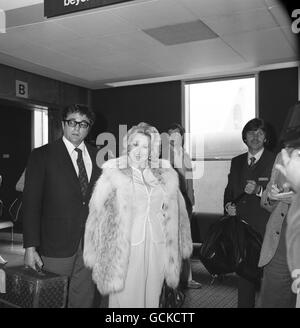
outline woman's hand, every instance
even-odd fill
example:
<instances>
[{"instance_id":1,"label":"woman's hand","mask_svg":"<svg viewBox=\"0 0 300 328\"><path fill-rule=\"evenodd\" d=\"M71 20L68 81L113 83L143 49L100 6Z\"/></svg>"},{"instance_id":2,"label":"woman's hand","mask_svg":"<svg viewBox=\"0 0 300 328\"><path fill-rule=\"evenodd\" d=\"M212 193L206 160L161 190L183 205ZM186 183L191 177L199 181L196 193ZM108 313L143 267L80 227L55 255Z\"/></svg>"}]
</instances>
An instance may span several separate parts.
<instances>
[{"instance_id":1,"label":"woman's hand","mask_svg":"<svg viewBox=\"0 0 300 328\"><path fill-rule=\"evenodd\" d=\"M294 195L295 195L294 192L290 191L288 187L286 186L283 188L281 188L276 185L272 185L272 187L270 191L268 193L268 199L272 201L280 201L289 204L293 201Z\"/></svg>"}]
</instances>

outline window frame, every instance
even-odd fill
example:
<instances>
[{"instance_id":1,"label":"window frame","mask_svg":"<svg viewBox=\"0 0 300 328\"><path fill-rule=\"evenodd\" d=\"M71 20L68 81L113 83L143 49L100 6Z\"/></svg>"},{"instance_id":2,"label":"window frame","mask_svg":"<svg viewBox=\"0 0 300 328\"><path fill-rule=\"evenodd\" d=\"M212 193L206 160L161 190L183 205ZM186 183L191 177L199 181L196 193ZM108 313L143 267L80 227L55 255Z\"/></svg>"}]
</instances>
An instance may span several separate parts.
<instances>
[{"instance_id":1,"label":"window frame","mask_svg":"<svg viewBox=\"0 0 300 328\"><path fill-rule=\"evenodd\" d=\"M187 134L185 140L185 148L188 153L192 155L192 147L190 123L190 108L188 92L187 85L191 85L193 84L214 82L232 80L248 78L254 78L255 84L255 118L259 117L259 110L258 112L259 105L258 103L259 99L259 95L258 93L259 89L258 82L259 84L258 72L253 73L246 73L231 75L213 77L191 80L182 81L182 124L184 127ZM194 161L231 161L232 157L223 157L219 156L213 157L206 157L204 153L204 156L200 158L190 157Z\"/></svg>"},{"instance_id":2,"label":"window frame","mask_svg":"<svg viewBox=\"0 0 300 328\"><path fill-rule=\"evenodd\" d=\"M32 149L40 147L48 143L49 141L49 111L48 107L42 106L38 106L40 107L34 108L32 110L32 138L31 147ZM36 118L37 120L36 113L41 113L41 117L39 118L40 124L40 126L36 126ZM41 131L38 131L38 132L40 136L39 140L37 142L37 132L38 128L41 128ZM45 121L45 117L46 115L46 119Z\"/></svg>"}]
</instances>

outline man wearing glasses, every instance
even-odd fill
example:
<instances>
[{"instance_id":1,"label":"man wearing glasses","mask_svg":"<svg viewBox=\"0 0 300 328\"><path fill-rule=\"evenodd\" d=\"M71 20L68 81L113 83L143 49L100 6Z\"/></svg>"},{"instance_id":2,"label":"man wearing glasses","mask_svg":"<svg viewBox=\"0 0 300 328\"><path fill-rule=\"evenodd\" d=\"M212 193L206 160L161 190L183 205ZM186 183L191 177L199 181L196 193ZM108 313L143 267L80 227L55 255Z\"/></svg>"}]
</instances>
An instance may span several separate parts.
<instances>
[{"instance_id":1,"label":"man wearing glasses","mask_svg":"<svg viewBox=\"0 0 300 328\"><path fill-rule=\"evenodd\" d=\"M85 105L73 104L63 109L62 118L63 137L54 142L33 150L30 156L26 171L23 199L23 235L25 252L24 264L36 270L42 268L48 271L63 275L67 275L69 279L68 306L73 308L92 307L94 295L94 287L90 270L84 267L82 256L83 238L85 223L88 213L89 198L94 184L100 174L100 170L96 164L96 149L84 142L95 119L94 112Z\"/></svg>"}]
</instances>

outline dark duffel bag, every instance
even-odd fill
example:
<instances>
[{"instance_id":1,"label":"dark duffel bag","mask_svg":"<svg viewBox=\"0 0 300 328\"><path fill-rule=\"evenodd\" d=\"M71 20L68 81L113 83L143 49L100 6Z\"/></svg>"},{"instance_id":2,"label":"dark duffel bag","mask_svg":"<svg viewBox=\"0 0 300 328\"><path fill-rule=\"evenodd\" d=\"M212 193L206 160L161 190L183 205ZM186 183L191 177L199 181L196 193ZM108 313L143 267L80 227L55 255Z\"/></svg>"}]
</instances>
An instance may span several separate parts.
<instances>
[{"instance_id":1,"label":"dark duffel bag","mask_svg":"<svg viewBox=\"0 0 300 328\"><path fill-rule=\"evenodd\" d=\"M214 276L230 273L235 273L251 282L259 284L262 276L262 269L258 267L258 263L261 249L262 239L261 235L239 216L232 216L226 215L211 226L206 239L200 249L199 255L200 259L210 274ZM236 204L240 202L247 195L244 191L232 202Z\"/></svg>"},{"instance_id":2,"label":"dark duffel bag","mask_svg":"<svg viewBox=\"0 0 300 328\"><path fill-rule=\"evenodd\" d=\"M68 277L59 275L45 271L38 272L32 269L21 266L10 267L2 266L0 268L1 282L0 303L5 306L23 308L64 308L66 305L68 282Z\"/></svg>"},{"instance_id":3,"label":"dark duffel bag","mask_svg":"<svg viewBox=\"0 0 300 328\"><path fill-rule=\"evenodd\" d=\"M213 224L210 229L207 237L200 249L199 255L200 259L210 274L217 275L231 273L236 273L242 277L255 283L259 283L262 272L261 268L258 268L258 262L261 248L262 240L261 236L247 223L238 216L223 216L220 220Z\"/></svg>"},{"instance_id":4,"label":"dark duffel bag","mask_svg":"<svg viewBox=\"0 0 300 328\"><path fill-rule=\"evenodd\" d=\"M262 243L262 238L260 234L256 231L248 224L243 221L244 224L245 236L243 247L243 257L238 266L235 272L240 276L254 283L259 284L262 277L263 272L263 268L257 266L258 265Z\"/></svg>"},{"instance_id":5,"label":"dark duffel bag","mask_svg":"<svg viewBox=\"0 0 300 328\"><path fill-rule=\"evenodd\" d=\"M199 255L200 259L210 274L215 275L231 273L235 272L239 263L242 259L243 254L242 251L242 246L240 243L241 237L237 230L239 230L237 226L240 221L235 217L228 217L223 217L212 225L209 230L206 238L200 248Z\"/></svg>"}]
</instances>

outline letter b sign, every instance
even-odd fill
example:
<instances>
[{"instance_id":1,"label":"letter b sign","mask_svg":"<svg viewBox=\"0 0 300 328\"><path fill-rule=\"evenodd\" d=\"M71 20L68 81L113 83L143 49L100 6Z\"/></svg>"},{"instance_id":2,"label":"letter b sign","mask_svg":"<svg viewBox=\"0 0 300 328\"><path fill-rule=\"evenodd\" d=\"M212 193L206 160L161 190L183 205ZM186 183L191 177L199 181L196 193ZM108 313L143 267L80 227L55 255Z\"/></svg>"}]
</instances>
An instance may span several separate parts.
<instances>
[{"instance_id":1,"label":"letter b sign","mask_svg":"<svg viewBox=\"0 0 300 328\"><path fill-rule=\"evenodd\" d=\"M28 83L21 81L16 80L16 96L19 97L24 98L28 98Z\"/></svg>"}]
</instances>

